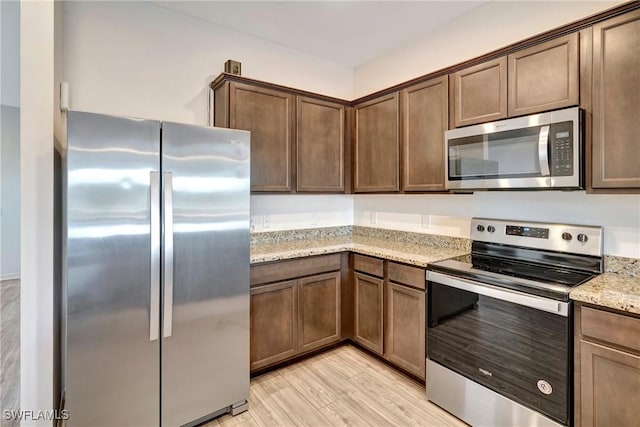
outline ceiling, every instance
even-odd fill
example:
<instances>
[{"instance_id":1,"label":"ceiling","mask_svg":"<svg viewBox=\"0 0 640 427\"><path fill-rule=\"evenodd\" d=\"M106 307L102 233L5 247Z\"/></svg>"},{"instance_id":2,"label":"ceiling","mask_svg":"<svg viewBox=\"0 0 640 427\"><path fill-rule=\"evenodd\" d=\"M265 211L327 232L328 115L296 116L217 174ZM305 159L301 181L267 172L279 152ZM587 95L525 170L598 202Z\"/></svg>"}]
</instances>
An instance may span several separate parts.
<instances>
[{"instance_id":1,"label":"ceiling","mask_svg":"<svg viewBox=\"0 0 640 427\"><path fill-rule=\"evenodd\" d=\"M484 4L489 1L189 1L185 0L175 1L151 0L157 5L225 27L339 63L349 67L356 67L394 48L416 39L437 27Z\"/></svg>"}]
</instances>

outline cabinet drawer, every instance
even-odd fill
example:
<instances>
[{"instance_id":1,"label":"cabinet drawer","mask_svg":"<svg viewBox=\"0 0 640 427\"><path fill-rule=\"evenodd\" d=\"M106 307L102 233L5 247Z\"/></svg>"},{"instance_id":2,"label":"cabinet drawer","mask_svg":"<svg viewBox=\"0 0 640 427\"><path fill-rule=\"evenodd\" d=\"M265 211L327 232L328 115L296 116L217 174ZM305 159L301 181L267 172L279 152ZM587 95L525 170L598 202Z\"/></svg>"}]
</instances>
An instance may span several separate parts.
<instances>
[{"instance_id":1,"label":"cabinet drawer","mask_svg":"<svg viewBox=\"0 0 640 427\"><path fill-rule=\"evenodd\" d=\"M354 255L354 270L365 273L375 276L379 277L383 277L383 260L371 257L359 255Z\"/></svg>"},{"instance_id":2,"label":"cabinet drawer","mask_svg":"<svg viewBox=\"0 0 640 427\"><path fill-rule=\"evenodd\" d=\"M283 261L251 266L250 271L250 282L252 286L306 276L320 273L340 270L341 266L341 253Z\"/></svg>"},{"instance_id":3,"label":"cabinet drawer","mask_svg":"<svg viewBox=\"0 0 640 427\"><path fill-rule=\"evenodd\" d=\"M388 262L388 274L389 280L393 282L410 286L425 290L425 270L419 268L396 263L394 262Z\"/></svg>"},{"instance_id":4,"label":"cabinet drawer","mask_svg":"<svg viewBox=\"0 0 640 427\"><path fill-rule=\"evenodd\" d=\"M581 333L584 338L592 338L624 347L640 352L640 319L599 310L586 307L582 307L581 312Z\"/></svg>"}]
</instances>

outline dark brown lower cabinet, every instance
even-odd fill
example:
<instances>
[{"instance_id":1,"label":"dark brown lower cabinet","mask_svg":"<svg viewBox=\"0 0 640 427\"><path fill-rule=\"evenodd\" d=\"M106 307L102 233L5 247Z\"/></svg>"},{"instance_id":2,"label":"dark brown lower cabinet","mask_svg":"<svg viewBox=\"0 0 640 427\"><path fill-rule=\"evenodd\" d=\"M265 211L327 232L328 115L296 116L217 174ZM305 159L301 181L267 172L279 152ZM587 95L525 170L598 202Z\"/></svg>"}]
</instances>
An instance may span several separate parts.
<instances>
[{"instance_id":1,"label":"dark brown lower cabinet","mask_svg":"<svg viewBox=\"0 0 640 427\"><path fill-rule=\"evenodd\" d=\"M640 356L586 341L580 341L582 390L581 401L581 412L582 426L603 426L630 427L637 426L640 421Z\"/></svg>"},{"instance_id":2,"label":"dark brown lower cabinet","mask_svg":"<svg viewBox=\"0 0 640 427\"><path fill-rule=\"evenodd\" d=\"M353 254L353 273L349 278L347 266L348 253L318 256L256 265L251 267L251 371L256 372L314 350L329 346L348 337L416 378L425 379L425 269L363 255Z\"/></svg>"},{"instance_id":3,"label":"dark brown lower cabinet","mask_svg":"<svg viewBox=\"0 0 640 427\"><path fill-rule=\"evenodd\" d=\"M576 307L576 350L575 427L607 427L611 426L622 427L637 426L640 419L640 318L633 317L586 307Z\"/></svg>"},{"instance_id":4,"label":"dark brown lower cabinet","mask_svg":"<svg viewBox=\"0 0 640 427\"><path fill-rule=\"evenodd\" d=\"M387 282L386 311L386 321L384 326L385 334L385 357L391 362L423 379L425 378L425 291L412 288L391 282Z\"/></svg>"},{"instance_id":5,"label":"dark brown lower cabinet","mask_svg":"<svg viewBox=\"0 0 640 427\"><path fill-rule=\"evenodd\" d=\"M298 334L299 350L304 351L311 350L338 341L341 335L340 330L340 279L341 273L338 271L306 278L298 280L298 303L299 323Z\"/></svg>"},{"instance_id":6,"label":"dark brown lower cabinet","mask_svg":"<svg viewBox=\"0 0 640 427\"><path fill-rule=\"evenodd\" d=\"M294 357L311 350L335 343L341 339L341 254L335 254L252 266L252 279L250 317L251 350L250 367L251 371L259 370ZM287 278L288 280L272 281ZM304 277L297 278L296 274Z\"/></svg>"},{"instance_id":7,"label":"dark brown lower cabinet","mask_svg":"<svg viewBox=\"0 0 640 427\"><path fill-rule=\"evenodd\" d=\"M363 346L381 355L383 354L383 279L356 272L354 274L354 292L355 306L354 319L355 323L354 334L354 340Z\"/></svg>"},{"instance_id":8,"label":"dark brown lower cabinet","mask_svg":"<svg viewBox=\"0 0 640 427\"><path fill-rule=\"evenodd\" d=\"M258 287L251 289L250 326L251 330L250 349L250 366L251 370L257 369L291 357L295 355L298 347L297 342L298 337L297 330L297 281L286 281Z\"/></svg>"}]
</instances>

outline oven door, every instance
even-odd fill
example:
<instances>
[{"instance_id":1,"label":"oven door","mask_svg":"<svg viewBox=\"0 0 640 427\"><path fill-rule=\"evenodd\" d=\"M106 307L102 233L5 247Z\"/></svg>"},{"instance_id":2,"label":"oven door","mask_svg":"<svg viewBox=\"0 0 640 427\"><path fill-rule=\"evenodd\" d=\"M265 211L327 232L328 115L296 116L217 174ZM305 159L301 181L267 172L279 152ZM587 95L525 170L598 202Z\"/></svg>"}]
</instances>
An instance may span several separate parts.
<instances>
[{"instance_id":1,"label":"oven door","mask_svg":"<svg viewBox=\"0 0 640 427\"><path fill-rule=\"evenodd\" d=\"M564 425L569 424L571 367L571 345L570 341L571 321L569 303L543 298L488 285L437 272L428 271L427 352L429 359L510 399L545 415Z\"/></svg>"}]
</instances>

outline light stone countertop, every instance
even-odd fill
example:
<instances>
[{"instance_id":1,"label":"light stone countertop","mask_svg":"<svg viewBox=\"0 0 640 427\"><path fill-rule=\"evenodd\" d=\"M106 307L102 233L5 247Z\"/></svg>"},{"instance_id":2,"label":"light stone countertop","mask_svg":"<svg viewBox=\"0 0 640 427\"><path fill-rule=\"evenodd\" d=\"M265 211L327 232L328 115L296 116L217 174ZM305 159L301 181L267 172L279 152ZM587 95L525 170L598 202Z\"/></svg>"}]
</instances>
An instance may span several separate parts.
<instances>
[{"instance_id":1,"label":"light stone countertop","mask_svg":"<svg viewBox=\"0 0 640 427\"><path fill-rule=\"evenodd\" d=\"M423 245L371 238L362 236L340 237L317 239L311 239L288 242L270 243L272 244L262 243L251 246L251 264L325 254L347 251L377 257L422 267L426 267L429 263L465 254L469 251L461 248L454 249L452 248Z\"/></svg>"},{"instance_id":2,"label":"light stone countertop","mask_svg":"<svg viewBox=\"0 0 640 427\"><path fill-rule=\"evenodd\" d=\"M415 237L411 234L385 230L369 230L361 227L359 235L346 234L334 235L333 231L313 234L293 240L284 240L272 239L273 235L285 238L288 232L274 233L267 238L252 244L250 260L252 264L348 251L400 262L425 268L429 263L469 253L470 249L461 238L457 240L435 236L428 236L428 240L421 240L424 236ZM611 257L605 256L605 273L574 289L570 295L571 299L607 308L615 309L631 313L640 314L640 259Z\"/></svg>"},{"instance_id":3,"label":"light stone countertop","mask_svg":"<svg viewBox=\"0 0 640 427\"><path fill-rule=\"evenodd\" d=\"M605 273L574 289L570 294L570 298L577 301L588 303L603 307L629 312L629 313L640 314L640 277L627 276L615 273Z\"/></svg>"}]
</instances>

